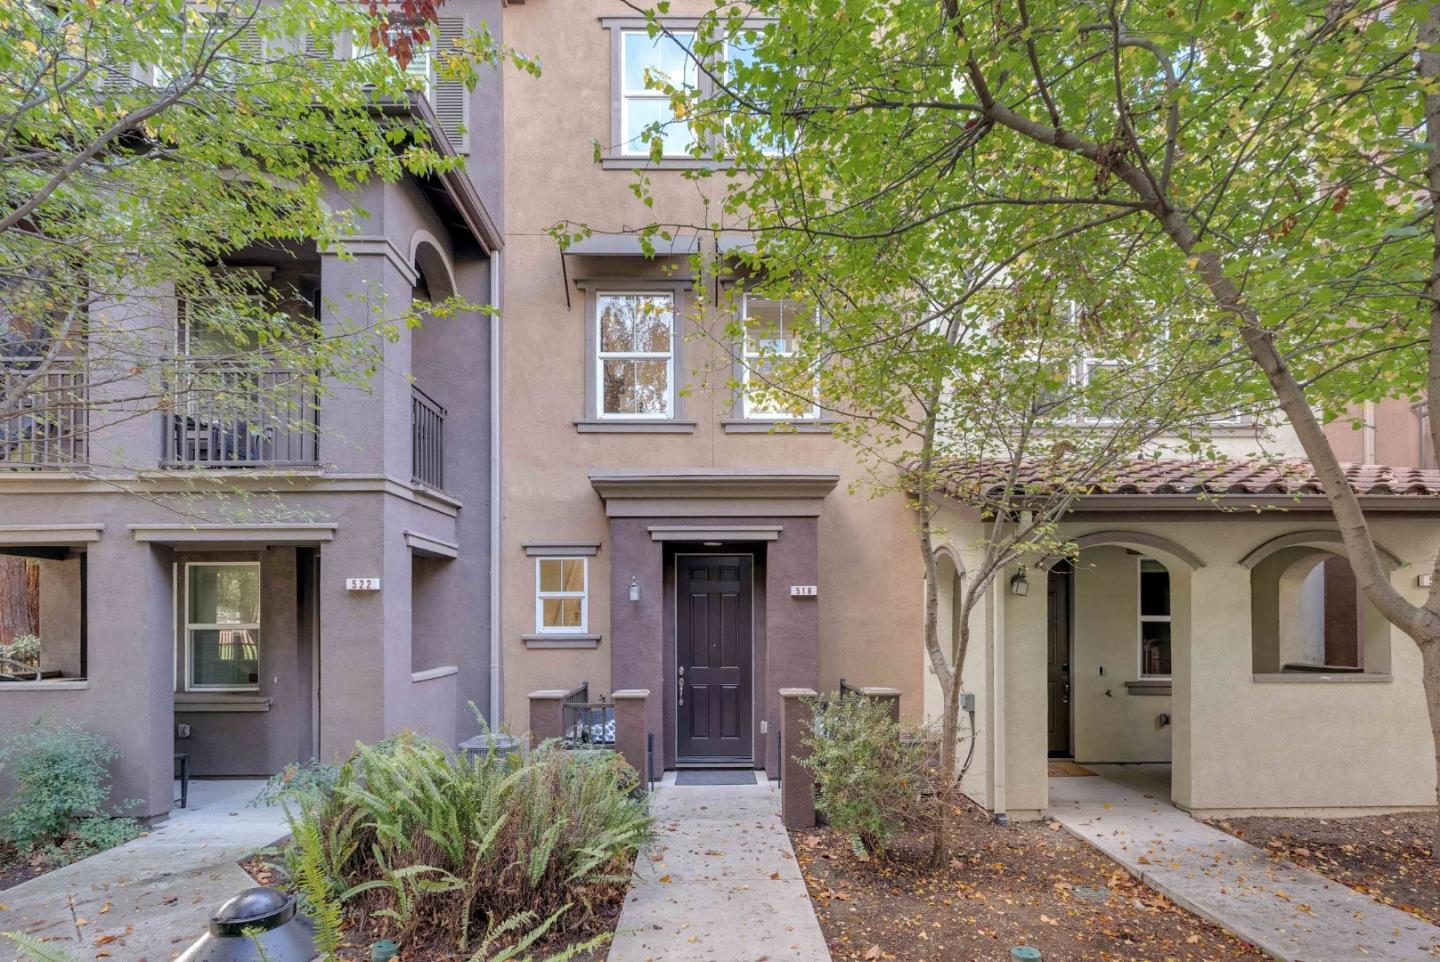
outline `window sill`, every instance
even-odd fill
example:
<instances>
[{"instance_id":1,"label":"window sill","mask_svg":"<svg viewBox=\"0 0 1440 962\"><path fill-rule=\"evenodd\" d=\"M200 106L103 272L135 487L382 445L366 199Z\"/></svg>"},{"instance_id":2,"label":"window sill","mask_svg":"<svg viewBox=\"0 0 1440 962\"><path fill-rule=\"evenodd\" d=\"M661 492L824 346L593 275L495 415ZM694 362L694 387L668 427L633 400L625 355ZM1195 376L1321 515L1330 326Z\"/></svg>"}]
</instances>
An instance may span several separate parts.
<instances>
[{"instance_id":1,"label":"window sill","mask_svg":"<svg viewBox=\"0 0 1440 962\"><path fill-rule=\"evenodd\" d=\"M411 673L411 679L412 683L416 683L423 682L458 674L458 666L441 666L425 670Z\"/></svg>"},{"instance_id":2,"label":"window sill","mask_svg":"<svg viewBox=\"0 0 1440 962\"><path fill-rule=\"evenodd\" d=\"M696 158L688 156L666 157L656 161L647 156L628 156L614 155L601 158L601 169L606 170L633 170L637 169L662 170L728 169L733 164L729 161L720 161L708 158Z\"/></svg>"},{"instance_id":3,"label":"window sill","mask_svg":"<svg viewBox=\"0 0 1440 962\"><path fill-rule=\"evenodd\" d=\"M804 433L829 434L836 421L832 419L822 419L807 418L803 419L724 419L721 423L726 434L781 434Z\"/></svg>"},{"instance_id":4,"label":"window sill","mask_svg":"<svg viewBox=\"0 0 1440 962\"><path fill-rule=\"evenodd\" d=\"M0 682L0 692L13 691L70 691L87 690L89 686L87 679L52 679L48 680Z\"/></svg>"},{"instance_id":5,"label":"window sill","mask_svg":"<svg viewBox=\"0 0 1440 962\"><path fill-rule=\"evenodd\" d=\"M592 419L575 420L574 424L578 433L626 433L649 434L693 434L698 422L693 419L670 419L634 419L630 420Z\"/></svg>"},{"instance_id":6,"label":"window sill","mask_svg":"<svg viewBox=\"0 0 1440 962\"><path fill-rule=\"evenodd\" d=\"M1393 681L1393 676L1388 673L1372 673L1356 672L1332 674L1317 672L1300 671L1302 672L1258 673L1252 675L1252 682L1258 684L1364 684L1389 683Z\"/></svg>"},{"instance_id":7,"label":"window sill","mask_svg":"<svg viewBox=\"0 0 1440 962\"><path fill-rule=\"evenodd\" d=\"M525 634L520 637L528 649L593 649L598 648L602 637L601 634L574 633L574 634L549 633L545 634Z\"/></svg>"},{"instance_id":8,"label":"window sill","mask_svg":"<svg viewBox=\"0 0 1440 962\"><path fill-rule=\"evenodd\" d=\"M1172 692L1172 681L1168 679L1143 679L1135 681L1126 681L1125 686L1129 695L1144 696L1170 696Z\"/></svg>"},{"instance_id":9,"label":"window sill","mask_svg":"<svg viewBox=\"0 0 1440 962\"><path fill-rule=\"evenodd\" d=\"M225 713L268 712L272 705L272 698L255 693L222 693L182 692L175 695L174 710L178 713Z\"/></svg>"}]
</instances>

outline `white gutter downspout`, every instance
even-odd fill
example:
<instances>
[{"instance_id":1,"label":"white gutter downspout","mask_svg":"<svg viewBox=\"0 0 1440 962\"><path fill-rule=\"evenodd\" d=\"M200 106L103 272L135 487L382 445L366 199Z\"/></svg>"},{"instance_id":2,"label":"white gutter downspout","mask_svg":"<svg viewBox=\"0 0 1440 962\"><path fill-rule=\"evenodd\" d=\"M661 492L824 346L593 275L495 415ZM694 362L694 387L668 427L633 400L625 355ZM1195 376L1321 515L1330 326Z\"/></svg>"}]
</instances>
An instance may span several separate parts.
<instances>
[{"instance_id":1,"label":"white gutter downspout","mask_svg":"<svg viewBox=\"0 0 1440 962\"><path fill-rule=\"evenodd\" d=\"M501 401L502 397L501 316L502 291L501 250L494 250L490 258L490 300L493 311L490 316L490 519L490 553L489 724L492 731L499 731L502 719L501 630L500 550L501 542Z\"/></svg>"}]
</instances>

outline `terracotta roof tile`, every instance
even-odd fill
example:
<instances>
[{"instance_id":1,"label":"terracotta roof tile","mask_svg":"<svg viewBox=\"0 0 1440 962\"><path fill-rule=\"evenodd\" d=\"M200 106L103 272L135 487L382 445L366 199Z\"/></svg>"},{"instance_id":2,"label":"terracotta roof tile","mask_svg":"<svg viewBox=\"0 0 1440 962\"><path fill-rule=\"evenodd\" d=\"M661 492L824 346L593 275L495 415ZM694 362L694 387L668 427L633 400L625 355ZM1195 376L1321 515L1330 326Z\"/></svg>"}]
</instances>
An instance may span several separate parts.
<instances>
[{"instance_id":1,"label":"terracotta roof tile","mask_svg":"<svg viewBox=\"0 0 1440 962\"><path fill-rule=\"evenodd\" d=\"M1323 489L1309 461L1149 459L1138 460L1115 469L1089 487L1088 495L1192 495L1197 497L1278 495L1283 496L1323 495ZM1440 497L1440 470L1346 463L1342 465L1353 488L1359 496ZM956 462L938 467L937 490L953 495L965 490L982 489L988 497L999 497L1013 465L1008 460ZM1050 486L1056 472L1064 469L1064 464L1023 464L1017 480L1021 488L1040 493Z\"/></svg>"}]
</instances>

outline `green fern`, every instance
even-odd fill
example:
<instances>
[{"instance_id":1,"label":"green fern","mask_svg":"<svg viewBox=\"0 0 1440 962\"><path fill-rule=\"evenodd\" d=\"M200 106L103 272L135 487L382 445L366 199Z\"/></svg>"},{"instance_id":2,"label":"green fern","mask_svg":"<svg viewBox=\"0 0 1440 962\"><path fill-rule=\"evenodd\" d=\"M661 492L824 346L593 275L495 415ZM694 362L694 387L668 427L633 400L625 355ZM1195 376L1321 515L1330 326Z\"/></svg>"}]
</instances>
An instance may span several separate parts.
<instances>
[{"instance_id":1,"label":"green fern","mask_svg":"<svg viewBox=\"0 0 1440 962\"><path fill-rule=\"evenodd\" d=\"M78 962L75 958L60 949L51 947L32 937L19 932L12 932L0 933L0 935L15 943L22 953L23 957L33 962Z\"/></svg>"},{"instance_id":2,"label":"green fern","mask_svg":"<svg viewBox=\"0 0 1440 962\"><path fill-rule=\"evenodd\" d=\"M297 878L299 889L305 900L309 915L315 925L315 944L322 960L332 960L343 942L343 908L334 895L332 879L327 872L323 838L318 825L311 820L292 826L294 841L299 850Z\"/></svg>"}]
</instances>

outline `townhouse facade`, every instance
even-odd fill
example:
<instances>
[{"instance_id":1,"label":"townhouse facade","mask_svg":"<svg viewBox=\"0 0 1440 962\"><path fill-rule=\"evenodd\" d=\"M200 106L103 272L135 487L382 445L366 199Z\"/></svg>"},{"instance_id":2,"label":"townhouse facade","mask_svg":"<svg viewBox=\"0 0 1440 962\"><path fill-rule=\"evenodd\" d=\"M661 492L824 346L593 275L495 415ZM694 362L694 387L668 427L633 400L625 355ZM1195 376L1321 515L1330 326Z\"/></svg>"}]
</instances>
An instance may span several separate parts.
<instances>
[{"instance_id":1,"label":"townhouse facade","mask_svg":"<svg viewBox=\"0 0 1440 962\"><path fill-rule=\"evenodd\" d=\"M40 642L37 663L0 665L0 728L11 730L41 717L70 720L109 739L120 752L113 798L136 800L142 818L169 812L179 756L194 776L267 776L289 763L345 755L357 740L374 741L403 727L424 730L450 744L479 730L471 707L488 712L499 669L491 655L494 388L492 320L479 311L409 330L383 343L378 373L367 385L335 383L320 393L288 371L234 371L234 391L257 390L286 402L286 415L242 421L207 406L204 391L166 411L92 405L89 392L126 390L116 372L86 371L84 357L47 377L71 379L73 419L38 419L23 409L0 426L0 550L7 575L30 579ZM408 108L443 150L465 158L455 172L331 191L330 204L357 212L357 233L339 249L269 246L235 251L216 268L256 272L304 324L344 332L455 293L476 306L497 303L503 238L500 76L490 76L473 92L440 78L433 62L422 62L428 88ZM173 290L114 311L142 331L157 331L155 354L174 359L177 380L192 371L224 382ZM438 23L441 39L487 23L500 28L500 0L451 0Z\"/></svg>"},{"instance_id":2,"label":"townhouse facade","mask_svg":"<svg viewBox=\"0 0 1440 962\"><path fill-rule=\"evenodd\" d=\"M657 162L638 135L669 108L643 83L646 71L685 76L685 55L621 0L447 0L439 39L484 23L506 43L543 62L541 78L506 69L467 92L436 74L410 109L465 161L454 174L367 185L331 200L368 212L345 249L236 250L223 266L258 271L323 329L350 326L389 305L439 300L452 293L493 308L399 332L369 388L338 384L319 397L297 399L305 420L238 426L192 405L39 439L23 417L0 426L0 565L34 582L41 647L33 675L1 669L0 728L48 716L70 719L110 739L121 752L115 797L139 799L145 817L169 811L177 755L196 776L259 776L410 728L452 745L489 727L528 730L536 700L608 705L641 692L657 768L734 765L780 774L780 690L855 687L898 692L906 721L937 714L936 687L919 637L925 589L913 514L901 496L868 497L863 467L819 410L775 410L744 395L746 339L727 336L727 321L783 350L794 306L750 296L726 256L735 243L684 171L697 165L677 140ZM1332 522L1313 499L1290 517L1215 516L1119 490L1073 519L1080 561L1042 574L1027 596L1007 572L977 620L965 684L976 693L966 789L985 806L1019 816L1044 810L1046 757L1173 765L1176 801L1209 810L1417 806L1432 788L1414 658L1353 596L1329 616L1350 626L1329 652L1313 578L1337 552ZM1303 740L1307 718L1336 709L1378 721L1349 728L1344 751L1375 760L1355 778L1327 784L1314 751L1243 757L1216 749L1241 735L1226 719L1269 718L1283 739ZM1330 431L1352 461L1432 466L1417 411L1389 401ZM1434 540L1416 527L1440 487L1427 473L1402 493L1378 488L1374 471L1364 477L1379 507L1410 513L1383 521L1399 580ZM961 581L973 518L944 507L942 622ZM202 367L174 298L157 351ZM1322 628L1281 627L1271 605L1282 585L1297 605L1307 591ZM1258 447L1298 455L1292 439L1247 431L1219 439L1237 459ZM665 26L682 37L710 0L673 0ZM562 251L548 231L559 222L587 225L592 235ZM655 220L684 227L648 251L635 229ZM1265 782L1237 780L1236 761L1282 774ZM647 207L632 188L643 175L655 201ZM1331 597L1344 597L1344 574L1332 566Z\"/></svg>"}]
</instances>

